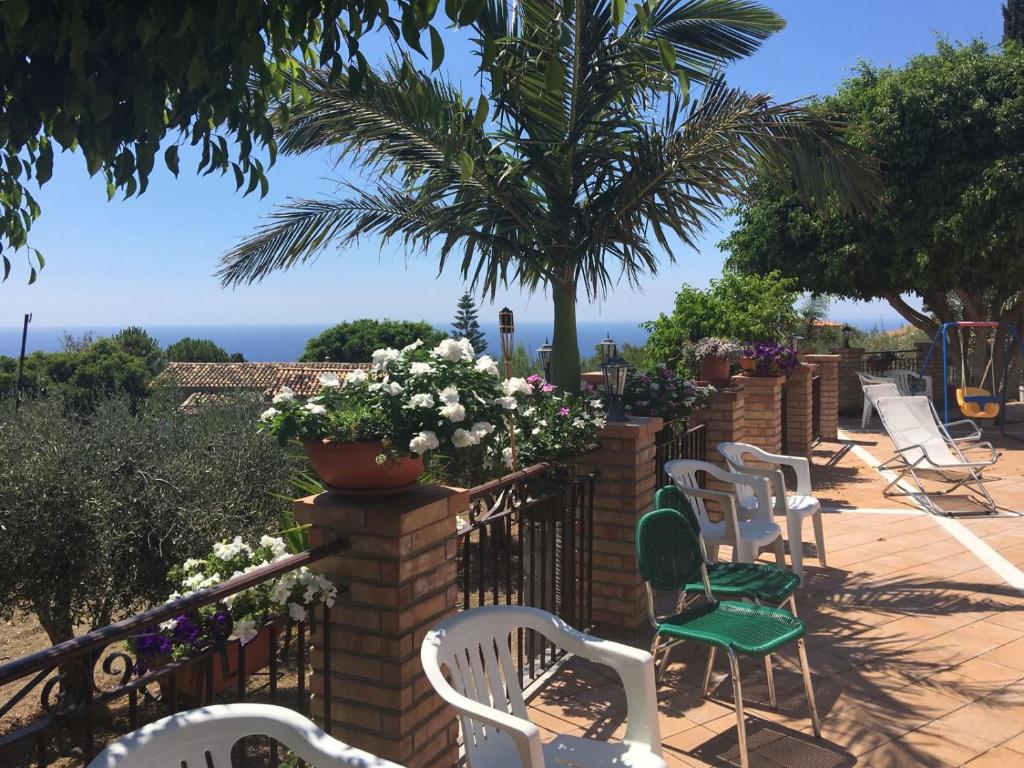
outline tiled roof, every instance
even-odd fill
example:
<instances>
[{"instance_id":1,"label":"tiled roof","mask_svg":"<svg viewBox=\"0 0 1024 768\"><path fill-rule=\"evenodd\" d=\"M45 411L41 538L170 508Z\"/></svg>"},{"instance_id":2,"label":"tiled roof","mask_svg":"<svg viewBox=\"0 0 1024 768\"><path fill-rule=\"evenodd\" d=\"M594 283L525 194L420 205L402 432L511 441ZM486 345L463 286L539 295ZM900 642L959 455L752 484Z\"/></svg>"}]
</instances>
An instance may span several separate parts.
<instances>
[{"instance_id":1,"label":"tiled roof","mask_svg":"<svg viewBox=\"0 0 1024 768\"><path fill-rule=\"evenodd\" d=\"M325 372L334 372L342 376L349 371L359 369L370 369L370 363L312 362L295 362L193 363L171 362L158 379L170 383L189 393L211 393L233 391L251 391L271 394L284 386L290 386L298 395L305 396L313 394L319 390L319 376Z\"/></svg>"}]
</instances>

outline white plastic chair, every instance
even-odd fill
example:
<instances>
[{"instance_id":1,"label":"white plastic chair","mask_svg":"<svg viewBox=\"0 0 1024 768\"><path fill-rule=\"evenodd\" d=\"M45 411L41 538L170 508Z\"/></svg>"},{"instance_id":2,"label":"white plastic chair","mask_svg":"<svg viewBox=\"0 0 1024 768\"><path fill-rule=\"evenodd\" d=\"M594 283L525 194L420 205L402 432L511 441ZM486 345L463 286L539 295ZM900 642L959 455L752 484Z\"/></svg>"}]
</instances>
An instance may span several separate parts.
<instances>
[{"instance_id":1,"label":"white plastic chair","mask_svg":"<svg viewBox=\"0 0 1024 768\"><path fill-rule=\"evenodd\" d=\"M903 369L894 369L884 372L884 377L895 381L902 396L916 396L923 395L932 398L932 377L928 375L921 375L914 371Z\"/></svg>"},{"instance_id":2,"label":"white plastic chair","mask_svg":"<svg viewBox=\"0 0 1024 768\"><path fill-rule=\"evenodd\" d=\"M787 535L793 572L802 577L803 573L802 529L804 520L811 518L813 523L818 559L822 568L827 566L820 501L813 495L810 472L810 462L802 457L772 454L750 444L734 442L719 443L717 449L731 467L738 472L763 476L772 484L773 508L776 514L787 516ZM785 465L791 467L796 475L796 493L787 493L782 469ZM757 505L756 497L739 493L738 499L741 506L750 509ZM749 461L757 461L772 467L752 466Z\"/></svg>"},{"instance_id":3,"label":"white plastic chair","mask_svg":"<svg viewBox=\"0 0 1024 768\"><path fill-rule=\"evenodd\" d=\"M421 647L421 660L427 677L438 694L459 713L468 764L472 768L562 768L575 765L590 768L666 768L661 753L653 659L649 652L581 633L557 617L539 609L522 606L488 606L461 612L441 622L426 635ZM539 728L530 721L509 645L519 629L532 629L570 653L610 666L619 674L625 687L628 718L622 741L602 741L563 734L542 745Z\"/></svg>"},{"instance_id":4,"label":"white plastic chair","mask_svg":"<svg viewBox=\"0 0 1024 768\"><path fill-rule=\"evenodd\" d=\"M943 425L930 399L923 396L908 397L883 397L876 400L875 405L896 451L896 456L886 464L894 463L898 465L898 476L882 491L886 495L912 495L923 501L924 505L933 513L945 513L930 500L929 495L946 495L963 486L974 489L983 495L989 512L994 513L998 510L985 485L980 474L983 469L994 465L999 457L991 443L980 441L981 431L973 421L967 419ZM918 475L919 471L929 471L953 486L944 491L926 491ZM909 474L919 490L911 492L891 492ZM964 425L974 428L972 433L960 438L952 438L947 427ZM972 451L980 451L989 454L981 459L968 458L964 449Z\"/></svg>"},{"instance_id":5,"label":"white plastic chair","mask_svg":"<svg viewBox=\"0 0 1024 768\"><path fill-rule=\"evenodd\" d=\"M328 735L311 721L290 709L266 704L237 703L204 707L172 715L142 727L111 744L89 764L89 768L232 768L231 751L235 743L245 736L270 736L315 768L402 768L396 764L344 744Z\"/></svg>"},{"instance_id":6,"label":"white plastic chair","mask_svg":"<svg viewBox=\"0 0 1024 768\"><path fill-rule=\"evenodd\" d=\"M902 394L894 381L883 376L877 376L858 372L857 375L864 395L861 426L862 429L867 429L870 423L873 411L873 403L871 393L875 392L880 393L874 396L898 396ZM873 387L881 387L885 390L869 389Z\"/></svg>"},{"instance_id":7,"label":"white plastic chair","mask_svg":"<svg viewBox=\"0 0 1024 768\"><path fill-rule=\"evenodd\" d=\"M762 547L773 546L778 566L786 567L781 527L773 521L768 480L763 477L726 471L714 464L705 461L681 459L667 462L664 466L665 472L688 499L697 517L710 561L717 561L719 546L723 544L733 545L733 561L753 563ZM732 493L700 487L697 475L701 472L721 483L732 485L736 490ZM716 500L722 508L723 518L720 522L711 520L705 504L706 500ZM737 497L753 497L753 505L742 508L743 515L738 514Z\"/></svg>"}]
</instances>

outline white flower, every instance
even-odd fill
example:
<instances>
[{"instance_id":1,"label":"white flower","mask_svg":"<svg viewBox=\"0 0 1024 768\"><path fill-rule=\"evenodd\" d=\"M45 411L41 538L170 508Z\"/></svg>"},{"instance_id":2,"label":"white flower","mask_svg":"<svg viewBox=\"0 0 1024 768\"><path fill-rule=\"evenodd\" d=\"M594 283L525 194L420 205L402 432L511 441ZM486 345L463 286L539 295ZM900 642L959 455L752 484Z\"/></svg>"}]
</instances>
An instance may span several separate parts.
<instances>
[{"instance_id":1,"label":"white flower","mask_svg":"<svg viewBox=\"0 0 1024 768\"><path fill-rule=\"evenodd\" d=\"M513 410L518 407L518 403L515 397L510 396L508 397L499 397L494 400L494 404L498 405L507 410Z\"/></svg>"},{"instance_id":2,"label":"white flower","mask_svg":"<svg viewBox=\"0 0 1024 768\"><path fill-rule=\"evenodd\" d=\"M439 447L439 441L436 434L432 431L422 431L413 437L409 444L410 452L420 455L424 454L426 451L433 450Z\"/></svg>"},{"instance_id":3,"label":"white flower","mask_svg":"<svg viewBox=\"0 0 1024 768\"><path fill-rule=\"evenodd\" d=\"M433 368L430 364L422 362L413 362L410 366L410 374L414 376L419 375L428 375L433 372Z\"/></svg>"},{"instance_id":4,"label":"white flower","mask_svg":"<svg viewBox=\"0 0 1024 768\"><path fill-rule=\"evenodd\" d=\"M359 369L358 369L347 372L344 381L345 386L360 385L367 382L369 377L365 370Z\"/></svg>"},{"instance_id":5,"label":"white flower","mask_svg":"<svg viewBox=\"0 0 1024 768\"><path fill-rule=\"evenodd\" d=\"M325 372L320 375L319 380L321 387L330 388L336 388L341 386L341 382L339 377L336 373L330 372Z\"/></svg>"},{"instance_id":6,"label":"white flower","mask_svg":"<svg viewBox=\"0 0 1024 768\"><path fill-rule=\"evenodd\" d=\"M326 415L327 411L326 407L322 405L315 403L307 403L303 408L312 415L319 416Z\"/></svg>"},{"instance_id":7,"label":"white flower","mask_svg":"<svg viewBox=\"0 0 1024 768\"><path fill-rule=\"evenodd\" d=\"M306 610L302 605L295 603L289 603L288 608L289 616L296 621L304 621L306 618Z\"/></svg>"},{"instance_id":8,"label":"white flower","mask_svg":"<svg viewBox=\"0 0 1024 768\"><path fill-rule=\"evenodd\" d=\"M440 401L449 404L459 402L459 392L454 386L450 386L438 393Z\"/></svg>"},{"instance_id":9,"label":"white flower","mask_svg":"<svg viewBox=\"0 0 1024 768\"><path fill-rule=\"evenodd\" d=\"M417 339L416 341L402 348L401 353L402 354L406 353L413 350L417 349L425 344L421 339Z\"/></svg>"},{"instance_id":10,"label":"white flower","mask_svg":"<svg viewBox=\"0 0 1024 768\"><path fill-rule=\"evenodd\" d=\"M452 443L457 448L464 448L479 444L480 440L476 435L464 429L460 428L456 429L452 437Z\"/></svg>"},{"instance_id":11,"label":"white flower","mask_svg":"<svg viewBox=\"0 0 1024 768\"><path fill-rule=\"evenodd\" d=\"M218 542L213 545L213 552L215 556L224 561L230 560L242 552L249 554L253 553L251 548L241 540L241 536L236 536L231 542ZM218 574L217 578L220 578Z\"/></svg>"},{"instance_id":12,"label":"white flower","mask_svg":"<svg viewBox=\"0 0 1024 768\"><path fill-rule=\"evenodd\" d=\"M542 430L541 429L540 427L536 427L532 430L531 435L536 435L540 434Z\"/></svg>"},{"instance_id":13,"label":"white flower","mask_svg":"<svg viewBox=\"0 0 1024 768\"><path fill-rule=\"evenodd\" d=\"M385 348L376 350L372 354L372 360L376 368L380 370L386 369L390 363L398 359L400 352L392 348Z\"/></svg>"},{"instance_id":14,"label":"white flower","mask_svg":"<svg viewBox=\"0 0 1024 768\"><path fill-rule=\"evenodd\" d=\"M536 412L537 408L530 406L523 411L523 415L527 417L533 416Z\"/></svg>"},{"instance_id":15,"label":"white flower","mask_svg":"<svg viewBox=\"0 0 1024 768\"><path fill-rule=\"evenodd\" d=\"M260 538L259 546L269 548L275 558L280 558L288 555L288 549L285 542L282 538L265 535Z\"/></svg>"},{"instance_id":16,"label":"white flower","mask_svg":"<svg viewBox=\"0 0 1024 768\"><path fill-rule=\"evenodd\" d=\"M586 427L588 423L584 419L577 417L572 421L572 426L577 429L582 429Z\"/></svg>"},{"instance_id":17,"label":"white flower","mask_svg":"<svg viewBox=\"0 0 1024 768\"><path fill-rule=\"evenodd\" d=\"M261 421L269 421L280 412L276 408L271 407L261 413L260 418Z\"/></svg>"},{"instance_id":18,"label":"white flower","mask_svg":"<svg viewBox=\"0 0 1024 768\"><path fill-rule=\"evenodd\" d=\"M505 447L502 451L502 459L507 468L512 468L513 464L513 452L511 447Z\"/></svg>"},{"instance_id":19,"label":"white flower","mask_svg":"<svg viewBox=\"0 0 1024 768\"><path fill-rule=\"evenodd\" d=\"M392 396L397 396L402 393L403 389L402 385L395 381L391 381L384 385L383 386L383 390L388 394Z\"/></svg>"},{"instance_id":20,"label":"white flower","mask_svg":"<svg viewBox=\"0 0 1024 768\"><path fill-rule=\"evenodd\" d=\"M427 393L413 394L409 400L410 407L417 408L434 408L435 402L431 394Z\"/></svg>"},{"instance_id":21,"label":"white flower","mask_svg":"<svg viewBox=\"0 0 1024 768\"><path fill-rule=\"evenodd\" d=\"M199 559L190 558L186 560L183 564L182 568L185 573L189 573L199 568L203 565L204 561Z\"/></svg>"},{"instance_id":22,"label":"white flower","mask_svg":"<svg viewBox=\"0 0 1024 768\"><path fill-rule=\"evenodd\" d=\"M430 352L434 356L454 362L463 361L472 361L475 353L471 344L467 339L456 340L454 339L444 339Z\"/></svg>"},{"instance_id":23,"label":"white flower","mask_svg":"<svg viewBox=\"0 0 1024 768\"><path fill-rule=\"evenodd\" d=\"M482 355L476 362L475 367L477 371L484 372L496 377L500 375L498 367L494 360L489 355Z\"/></svg>"},{"instance_id":24,"label":"white flower","mask_svg":"<svg viewBox=\"0 0 1024 768\"><path fill-rule=\"evenodd\" d=\"M454 402L446 405L440 408L439 412L442 417L446 418L455 423L463 421L466 416L465 407L458 402Z\"/></svg>"},{"instance_id":25,"label":"white flower","mask_svg":"<svg viewBox=\"0 0 1024 768\"><path fill-rule=\"evenodd\" d=\"M475 422L469 430L479 439L491 434L495 431L496 427L492 424L484 421L485 422Z\"/></svg>"},{"instance_id":26,"label":"white flower","mask_svg":"<svg viewBox=\"0 0 1024 768\"><path fill-rule=\"evenodd\" d=\"M595 409L603 409L603 402L599 399L591 399L589 402L590 406Z\"/></svg>"},{"instance_id":27,"label":"white flower","mask_svg":"<svg viewBox=\"0 0 1024 768\"><path fill-rule=\"evenodd\" d=\"M598 416L593 419L593 424L599 428L603 428L606 424L606 419L602 416Z\"/></svg>"},{"instance_id":28,"label":"white flower","mask_svg":"<svg viewBox=\"0 0 1024 768\"><path fill-rule=\"evenodd\" d=\"M532 385L523 378L518 377L514 377L504 381L502 386L506 395L510 396L516 393L520 393L528 395L533 393Z\"/></svg>"},{"instance_id":29,"label":"white flower","mask_svg":"<svg viewBox=\"0 0 1024 768\"><path fill-rule=\"evenodd\" d=\"M255 625L255 621L251 619L244 619L234 623L233 633L238 637L242 645L246 645L253 640L257 636L258 632Z\"/></svg>"},{"instance_id":30,"label":"white flower","mask_svg":"<svg viewBox=\"0 0 1024 768\"><path fill-rule=\"evenodd\" d=\"M291 401L295 398L294 392L290 387L284 386L276 393L272 400L273 404L277 404Z\"/></svg>"}]
</instances>

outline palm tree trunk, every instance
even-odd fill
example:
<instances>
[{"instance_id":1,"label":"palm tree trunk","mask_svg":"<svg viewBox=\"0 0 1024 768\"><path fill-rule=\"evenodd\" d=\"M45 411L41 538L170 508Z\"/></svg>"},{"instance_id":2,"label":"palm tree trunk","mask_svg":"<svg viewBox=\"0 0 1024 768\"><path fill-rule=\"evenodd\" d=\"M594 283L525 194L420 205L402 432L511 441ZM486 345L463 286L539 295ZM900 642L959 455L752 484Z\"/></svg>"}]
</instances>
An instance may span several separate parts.
<instances>
[{"instance_id":1,"label":"palm tree trunk","mask_svg":"<svg viewBox=\"0 0 1024 768\"><path fill-rule=\"evenodd\" d=\"M567 284L552 282L552 293L554 308L554 322L551 363L551 382L568 393L579 394L581 387L581 365L576 324L576 287L574 282Z\"/></svg>"}]
</instances>

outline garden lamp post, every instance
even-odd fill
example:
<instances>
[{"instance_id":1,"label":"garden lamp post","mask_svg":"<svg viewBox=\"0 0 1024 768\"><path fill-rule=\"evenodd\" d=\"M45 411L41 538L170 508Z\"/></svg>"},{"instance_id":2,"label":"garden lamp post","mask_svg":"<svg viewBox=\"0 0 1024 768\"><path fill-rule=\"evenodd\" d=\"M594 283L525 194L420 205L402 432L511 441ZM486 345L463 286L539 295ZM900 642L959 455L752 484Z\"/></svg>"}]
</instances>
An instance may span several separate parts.
<instances>
[{"instance_id":1,"label":"garden lamp post","mask_svg":"<svg viewBox=\"0 0 1024 768\"><path fill-rule=\"evenodd\" d=\"M795 352L798 348L799 342L803 340L804 337L799 335L790 334L788 338L788 346Z\"/></svg>"},{"instance_id":2,"label":"garden lamp post","mask_svg":"<svg viewBox=\"0 0 1024 768\"><path fill-rule=\"evenodd\" d=\"M841 327L842 341L842 348L850 348L850 336L853 329L849 325L844 323L845 324Z\"/></svg>"},{"instance_id":3,"label":"garden lamp post","mask_svg":"<svg viewBox=\"0 0 1024 768\"><path fill-rule=\"evenodd\" d=\"M545 381L550 381L550 367L552 351L552 347L546 337L545 343L538 348L537 352L543 370Z\"/></svg>"},{"instance_id":4,"label":"garden lamp post","mask_svg":"<svg viewBox=\"0 0 1024 768\"><path fill-rule=\"evenodd\" d=\"M504 360L505 378L511 378L511 361L513 349L515 329L513 312L507 307L503 307L499 312L499 339L502 356ZM509 447L511 451L511 471L517 471L517 458L515 434L515 423L513 419L508 419L509 431Z\"/></svg>"},{"instance_id":5,"label":"garden lamp post","mask_svg":"<svg viewBox=\"0 0 1024 768\"><path fill-rule=\"evenodd\" d=\"M606 417L608 422L624 422L628 420L623 407L623 396L627 379L629 367L625 360L616 355L605 360L602 365L602 370L604 377L605 389L609 402Z\"/></svg>"},{"instance_id":6,"label":"garden lamp post","mask_svg":"<svg viewBox=\"0 0 1024 768\"><path fill-rule=\"evenodd\" d=\"M617 354L617 343L608 334L605 339L604 339L596 345L600 353L602 361L606 361L616 356Z\"/></svg>"}]
</instances>

